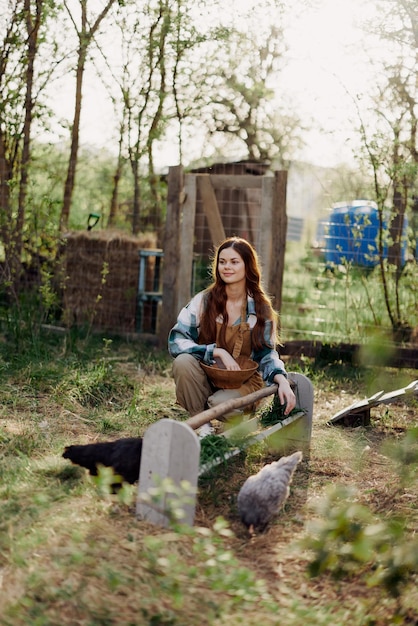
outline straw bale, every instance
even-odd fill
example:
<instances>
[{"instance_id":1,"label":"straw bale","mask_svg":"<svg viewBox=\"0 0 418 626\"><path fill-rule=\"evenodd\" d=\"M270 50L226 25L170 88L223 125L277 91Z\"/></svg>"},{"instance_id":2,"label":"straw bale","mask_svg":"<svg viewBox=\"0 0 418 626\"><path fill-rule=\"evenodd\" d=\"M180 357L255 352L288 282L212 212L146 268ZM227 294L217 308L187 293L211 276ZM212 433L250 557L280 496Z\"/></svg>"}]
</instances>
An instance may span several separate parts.
<instances>
[{"instance_id":1,"label":"straw bale","mask_svg":"<svg viewBox=\"0 0 418 626\"><path fill-rule=\"evenodd\" d=\"M82 326L88 324L94 329L118 332L135 332L136 328L137 298L139 266L139 249L156 249L156 236L152 233L135 236L115 230L99 230L97 231L78 231L69 233L66 237L65 258L64 317L67 325Z\"/></svg>"}]
</instances>

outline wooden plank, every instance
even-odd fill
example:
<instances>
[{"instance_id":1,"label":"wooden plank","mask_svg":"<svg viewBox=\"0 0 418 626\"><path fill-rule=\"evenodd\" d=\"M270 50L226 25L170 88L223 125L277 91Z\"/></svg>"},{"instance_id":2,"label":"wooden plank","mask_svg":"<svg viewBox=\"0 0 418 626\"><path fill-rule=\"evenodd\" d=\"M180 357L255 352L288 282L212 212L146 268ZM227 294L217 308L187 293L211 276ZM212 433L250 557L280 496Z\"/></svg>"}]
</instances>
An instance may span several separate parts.
<instances>
[{"instance_id":1,"label":"wooden plank","mask_svg":"<svg viewBox=\"0 0 418 626\"><path fill-rule=\"evenodd\" d=\"M195 433L184 423L164 418L153 424L148 428L144 436L141 457L136 513L139 518L164 527L170 526L173 508L182 510L182 523L193 525L195 512L195 495L197 491L197 486L200 458L200 442ZM176 492L182 489L182 484L185 480L188 484L188 489L182 498ZM150 493L157 487L159 495L149 502ZM175 492L169 483L173 483L177 488Z\"/></svg>"},{"instance_id":2,"label":"wooden plank","mask_svg":"<svg viewBox=\"0 0 418 626\"><path fill-rule=\"evenodd\" d=\"M272 239L271 234L273 209L274 187L275 182L273 177L262 176L262 183L261 211L260 222L260 228L256 244L256 248L262 265L263 286L268 290L270 282L272 247Z\"/></svg>"},{"instance_id":3,"label":"wooden plank","mask_svg":"<svg viewBox=\"0 0 418 626\"><path fill-rule=\"evenodd\" d=\"M415 380L405 387L384 394L379 398L379 402L385 404L389 403L396 400L401 397L406 396L404 395L414 394L418 395L418 380Z\"/></svg>"},{"instance_id":4,"label":"wooden plank","mask_svg":"<svg viewBox=\"0 0 418 626\"><path fill-rule=\"evenodd\" d=\"M199 174L197 177L197 183L199 192L201 196L204 212L207 219L209 229L213 244L217 247L225 238L225 233L216 198L214 189L212 185L210 174Z\"/></svg>"},{"instance_id":5,"label":"wooden plank","mask_svg":"<svg viewBox=\"0 0 418 626\"><path fill-rule=\"evenodd\" d=\"M163 304L161 311L161 318L159 323L158 342L160 347L166 346L168 334L177 319L178 296L180 276L178 270L180 259L180 215L182 200L184 179L182 166L169 167L168 182L167 213L166 218L163 247L164 255L162 282Z\"/></svg>"},{"instance_id":6,"label":"wooden plank","mask_svg":"<svg viewBox=\"0 0 418 626\"><path fill-rule=\"evenodd\" d=\"M350 415L354 415L358 413L363 413L365 409L369 410L372 406L376 406L379 402L379 398L381 398L385 391L380 391L375 394L369 398L356 401L347 407L337 412L327 423L329 425L344 421L343 418Z\"/></svg>"},{"instance_id":7,"label":"wooden plank","mask_svg":"<svg viewBox=\"0 0 418 626\"><path fill-rule=\"evenodd\" d=\"M332 362L335 360L340 360L344 362L355 363L359 361L359 353L362 346L359 344L337 343L330 344L316 339L288 340L280 350L281 356L304 356L314 358L326 362ZM418 348L402 346L394 344L389 344L390 350L390 355L385 363L386 366L397 368L413 368L418 369ZM325 333L319 333L309 332L310 336L314 335L326 338Z\"/></svg>"},{"instance_id":8,"label":"wooden plank","mask_svg":"<svg viewBox=\"0 0 418 626\"><path fill-rule=\"evenodd\" d=\"M210 174L211 181L215 189L236 189L261 188L263 176L245 175L222 175Z\"/></svg>"},{"instance_id":9,"label":"wooden plank","mask_svg":"<svg viewBox=\"0 0 418 626\"><path fill-rule=\"evenodd\" d=\"M181 308L187 304L191 298L193 261L194 238L196 207L197 190L196 183L196 175L187 174L185 178L183 202L181 206L180 233L180 259L177 270L178 274L181 278L178 283L177 301L175 310L177 315Z\"/></svg>"}]
</instances>

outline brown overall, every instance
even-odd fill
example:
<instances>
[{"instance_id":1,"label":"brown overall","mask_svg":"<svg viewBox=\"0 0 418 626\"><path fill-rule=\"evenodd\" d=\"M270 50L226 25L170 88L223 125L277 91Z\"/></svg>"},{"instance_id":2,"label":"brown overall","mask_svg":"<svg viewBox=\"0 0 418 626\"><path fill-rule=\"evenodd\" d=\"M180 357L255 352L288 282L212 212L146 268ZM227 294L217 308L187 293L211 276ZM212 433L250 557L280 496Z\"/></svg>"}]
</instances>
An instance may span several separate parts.
<instances>
[{"instance_id":1,"label":"brown overall","mask_svg":"<svg viewBox=\"0 0 418 626\"><path fill-rule=\"evenodd\" d=\"M263 387L264 383L260 375L257 371L239 389L218 389L213 387L199 363L191 354L183 353L175 358L173 364L173 374L176 386L176 394L177 402L182 406L192 415L202 412L205 408L215 406L224 401L246 395ZM244 303L240 324L226 328L225 345L216 344L227 350L236 358L239 354L250 357L251 353L251 331L249 325L246 321L246 303ZM221 324L217 324L217 341L219 341L219 337ZM242 410L236 413L243 414ZM228 419L229 415L224 417Z\"/></svg>"},{"instance_id":2,"label":"brown overall","mask_svg":"<svg viewBox=\"0 0 418 626\"><path fill-rule=\"evenodd\" d=\"M216 343L218 347L226 349L236 360L239 355L245 356L250 358L252 349L251 338L251 330L246 318L246 303L245 301L241 313L240 324L226 327L225 344L221 343L220 336L221 324L217 322L217 332ZM262 388L265 385L258 371L257 370L238 390L240 395L243 396Z\"/></svg>"}]
</instances>

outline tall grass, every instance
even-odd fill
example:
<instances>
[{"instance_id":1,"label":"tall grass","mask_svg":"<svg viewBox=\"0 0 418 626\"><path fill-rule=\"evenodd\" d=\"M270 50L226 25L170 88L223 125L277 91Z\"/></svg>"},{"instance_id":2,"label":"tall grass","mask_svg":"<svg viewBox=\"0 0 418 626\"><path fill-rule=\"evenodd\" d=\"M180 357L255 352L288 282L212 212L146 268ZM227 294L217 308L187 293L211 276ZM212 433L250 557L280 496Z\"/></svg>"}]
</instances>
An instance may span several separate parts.
<instances>
[{"instance_id":1,"label":"tall grass","mask_svg":"<svg viewBox=\"0 0 418 626\"><path fill-rule=\"evenodd\" d=\"M384 337L392 337L392 328L384 300L384 296L378 269L362 268L349 264L333 267L327 267L323 259L293 242L287 243L281 316L282 333L285 340L308 338L329 342L341 342L361 343L377 333ZM411 261L404 267L400 285L400 298L401 316L407 326L415 329L418 325L418 274L416 261ZM393 289L390 296L394 302L395 294Z\"/></svg>"}]
</instances>

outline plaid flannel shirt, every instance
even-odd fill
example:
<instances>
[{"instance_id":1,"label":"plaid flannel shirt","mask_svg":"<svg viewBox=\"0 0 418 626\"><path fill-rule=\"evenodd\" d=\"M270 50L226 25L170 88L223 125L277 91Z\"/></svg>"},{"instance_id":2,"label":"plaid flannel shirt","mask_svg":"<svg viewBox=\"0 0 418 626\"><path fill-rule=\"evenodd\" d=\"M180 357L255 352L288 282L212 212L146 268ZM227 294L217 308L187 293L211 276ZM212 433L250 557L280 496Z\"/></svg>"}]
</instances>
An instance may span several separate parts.
<instances>
[{"instance_id":1,"label":"plaid flannel shirt","mask_svg":"<svg viewBox=\"0 0 418 626\"><path fill-rule=\"evenodd\" d=\"M204 304L204 292L200 292L192 298L190 302L180 311L176 324L170 331L168 339L168 350L171 356L175 357L183 353L187 353L208 364L214 363L213 352L216 347L216 343L206 344L199 344L199 335L200 319ZM272 321L267 321L264 332L265 346L260 350L253 350L251 356L254 361L258 363L258 370L266 384L272 384L275 374L282 374L287 377L285 367L275 347L275 343L272 338L273 326ZM247 321L251 329L255 326L256 320L254 299L247 295Z\"/></svg>"}]
</instances>

